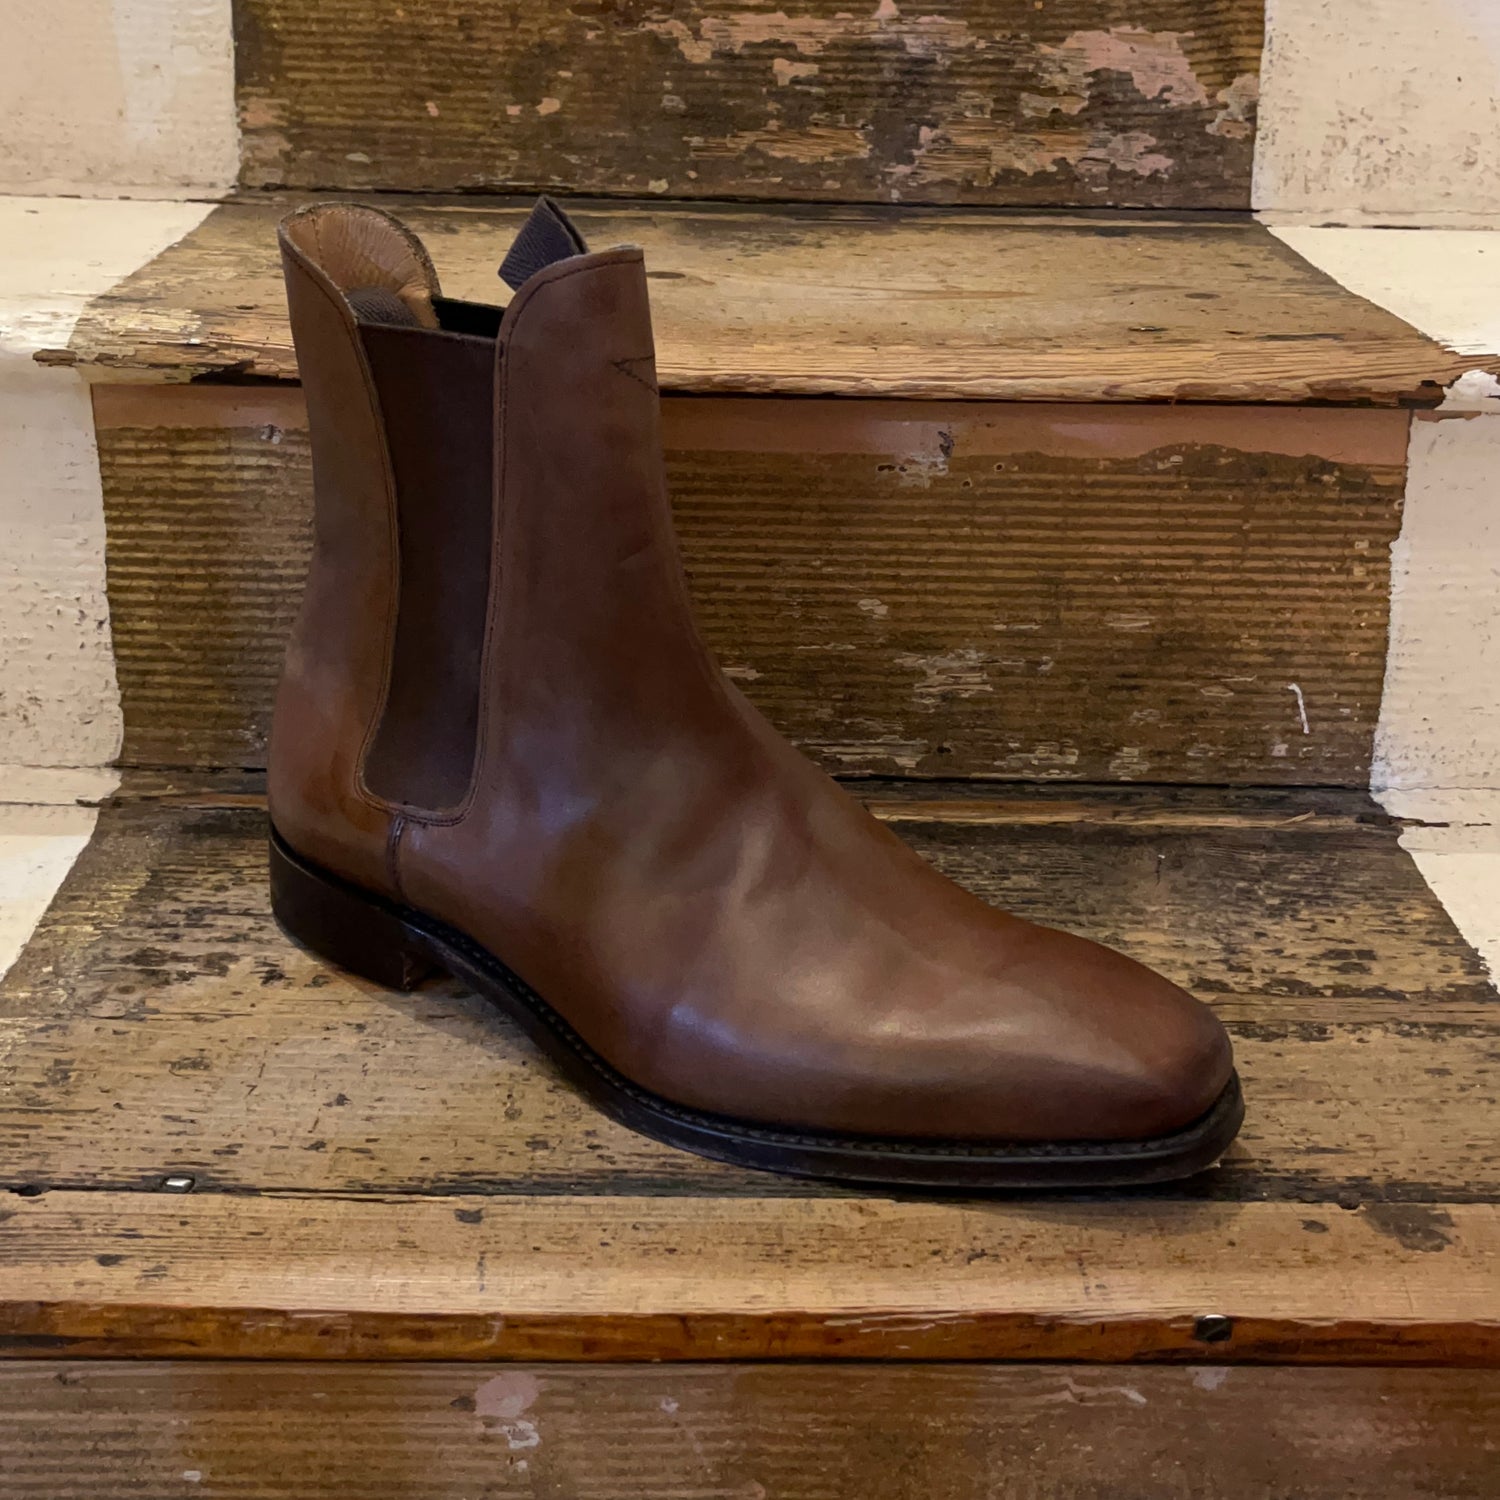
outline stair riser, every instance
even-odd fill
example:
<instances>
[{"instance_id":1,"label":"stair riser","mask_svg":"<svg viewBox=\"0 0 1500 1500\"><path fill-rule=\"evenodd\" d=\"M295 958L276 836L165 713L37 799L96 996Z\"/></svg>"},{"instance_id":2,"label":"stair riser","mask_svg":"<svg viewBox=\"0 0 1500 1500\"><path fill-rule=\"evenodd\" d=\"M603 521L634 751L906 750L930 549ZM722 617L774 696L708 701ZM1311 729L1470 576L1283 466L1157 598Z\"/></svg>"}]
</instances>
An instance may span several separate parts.
<instances>
[{"instance_id":1,"label":"stair riser","mask_svg":"<svg viewBox=\"0 0 1500 1500\"><path fill-rule=\"evenodd\" d=\"M1185 0L1007 0L850 8L839 0L805 0L792 14L691 0L668 7L524 5L518 0L430 0L401 8L383 0L349 0L313 6L286 0L237 0L238 92L246 185L440 192L552 187L592 193L870 202L1248 207L1264 0L1220 0L1211 8Z\"/></svg>"},{"instance_id":2,"label":"stair riser","mask_svg":"<svg viewBox=\"0 0 1500 1500\"><path fill-rule=\"evenodd\" d=\"M856 773L1217 783L1365 785L1383 675L1388 613L1388 549L1398 530L1408 418L1398 411L1013 405L668 398L664 404L669 475L688 567L708 638L731 674L782 729L834 771ZM110 606L126 725L127 764L263 765L272 694L307 559L311 480L304 410L296 388L99 388L94 392L107 515Z\"/></svg>"},{"instance_id":3,"label":"stair riser","mask_svg":"<svg viewBox=\"0 0 1500 1500\"><path fill-rule=\"evenodd\" d=\"M972 1500L1029 1494L1069 1500L1119 1493L1118 1475L1132 1474L1139 1494L1263 1500L1266 1494L1324 1496L1349 1493L1348 1433L1369 1434L1360 1493L1371 1500L1484 1495L1497 1472L1492 1435L1500 1419L1500 1372L1446 1369L1168 1368L1097 1369L1085 1365L901 1364L857 1368L821 1363L752 1365L278 1364L235 1362L71 1362L33 1361L0 1371L0 1391L14 1417L0 1436L11 1500L98 1500L107 1496L185 1493L185 1475L209 1476L217 1491L254 1500L340 1500L352 1494L432 1500L512 1500L549 1495L636 1500L665 1495L773 1496L785 1500L867 1495L882 1500Z\"/></svg>"}]
</instances>

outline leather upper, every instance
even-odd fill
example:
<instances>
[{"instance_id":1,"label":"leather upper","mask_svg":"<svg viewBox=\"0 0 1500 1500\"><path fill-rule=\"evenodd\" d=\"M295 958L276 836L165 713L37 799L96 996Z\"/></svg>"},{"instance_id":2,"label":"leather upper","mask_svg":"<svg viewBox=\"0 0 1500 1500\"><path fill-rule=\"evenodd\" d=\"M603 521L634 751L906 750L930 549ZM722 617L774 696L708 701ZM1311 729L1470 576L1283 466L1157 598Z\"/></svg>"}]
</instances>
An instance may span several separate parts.
<instances>
[{"instance_id":1,"label":"leather upper","mask_svg":"<svg viewBox=\"0 0 1500 1500\"><path fill-rule=\"evenodd\" d=\"M457 927L523 977L616 1069L679 1104L791 1129L969 1140L1131 1140L1164 1134L1203 1115L1227 1084L1233 1063L1224 1029L1201 1003L1126 956L992 909L939 874L780 737L719 670L694 625L665 487L647 286L639 250L572 255L533 273L505 312L494 350L493 550L484 558L486 598L470 785L454 806L391 795L401 771L384 766L379 797L364 783L364 754L401 695L388 693L399 581L398 497L379 406L401 383L374 385L356 321L335 316L296 247L288 257L289 295L314 444L318 550L276 713L271 786L273 820L292 846L347 878ZM445 525L442 495L423 510L428 525Z\"/></svg>"}]
</instances>

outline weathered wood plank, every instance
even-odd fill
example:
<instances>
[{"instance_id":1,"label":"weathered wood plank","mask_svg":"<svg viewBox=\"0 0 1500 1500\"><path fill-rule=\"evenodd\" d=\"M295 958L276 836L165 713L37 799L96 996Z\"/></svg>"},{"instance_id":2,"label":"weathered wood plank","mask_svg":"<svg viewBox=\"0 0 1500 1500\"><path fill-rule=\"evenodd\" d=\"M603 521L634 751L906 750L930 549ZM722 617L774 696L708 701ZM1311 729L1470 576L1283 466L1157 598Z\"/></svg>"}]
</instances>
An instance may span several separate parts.
<instances>
[{"instance_id":1,"label":"weathered wood plank","mask_svg":"<svg viewBox=\"0 0 1500 1500\"><path fill-rule=\"evenodd\" d=\"M772 1497L776 1500L1099 1500L1100 1495L1238 1500L1293 1494L1308 1500L1486 1500L1500 1490L1500 1373L1449 1369L1378 1369L916 1365L870 1366L652 1366L43 1362L0 1365L0 1461L12 1500L97 1500L180 1493L262 1500L510 1500L553 1494L575 1500L661 1500L661 1496Z\"/></svg>"},{"instance_id":2,"label":"weathered wood plank","mask_svg":"<svg viewBox=\"0 0 1500 1500\"><path fill-rule=\"evenodd\" d=\"M1406 417L1394 411L1127 408L674 398L665 403L670 482L694 593L708 639L729 671L784 732L835 771L935 776L1366 785L1383 677L1388 624L1389 548L1400 527ZM129 764L264 765L272 699L307 560L311 478L303 409L298 392L98 386L95 393L108 534L109 594Z\"/></svg>"},{"instance_id":3,"label":"weathered wood plank","mask_svg":"<svg viewBox=\"0 0 1500 1500\"><path fill-rule=\"evenodd\" d=\"M188 1173L205 1189L248 1192L825 1196L833 1190L732 1169L661 1147L605 1120L558 1079L503 1017L452 983L403 998L332 971L282 938L266 910L263 813L236 794L226 808L171 801L113 805L0 994L0 1184L13 1188L154 1189L167 1174ZM1092 816L1085 801L1072 822L897 822L914 847L988 900L1119 945L1200 992L1231 1023L1250 1108L1245 1132L1217 1173L1162 1192L1186 1200L1268 1198L1313 1203L1419 1205L1500 1199L1500 1139L1492 1125L1500 1092L1500 1000L1388 826L1364 821L1367 799L1321 794L1303 824L1284 798L1282 822L1149 824Z\"/></svg>"},{"instance_id":4,"label":"weathered wood plank","mask_svg":"<svg viewBox=\"0 0 1500 1500\"><path fill-rule=\"evenodd\" d=\"M1469 368L1500 368L1500 359L1450 353L1383 310L1349 293L1248 218L1178 221L739 207L697 208L623 204L580 207L577 220L593 244L636 242L647 250L662 388L667 391L949 399L1436 404L1445 386ZM273 232L276 220L295 200L221 205L197 230L89 307L67 348L40 357L88 364L94 371L147 370L174 380L207 373L288 379L296 374ZM500 300L495 269L525 210L394 201L397 211L428 241L449 294Z\"/></svg>"},{"instance_id":5,"label":"weathered wood plank","mask_svg":"<svg viewBox=\"0 0 1500 1500\"><path fill-rule=\"evenodd\" d=\"M1262 0L1052 0L998 0L850 9L839 0L803 0L793 11L695 0L666 7L536 6L513 0L432 0L406 7L389 0L239 0L235 7L243 182L253 186L459 191L546 188L617 194L887 202L1248 207L1263 22Z\"/></svg>"},{"instance_id":6,"label":"weathered wood plank","mask_svg":"<svg viewBox=\"0 0 1500 1500\"><path fill-rule=\"evenodd\" d=\"M880 1199L530 1198L319 1198L155 1193L59 1192L15 1200L0 1225L0 1353L27 1356L629 1360L793 1358L1117 1360L1492 1365L1500 1362L1500 1209L1493 1205L1434 1207L1394 1224L1389 1206L1317 1213L1293 1204L1015 1203L900 1202Z\"/></svg>"}]
</instances>

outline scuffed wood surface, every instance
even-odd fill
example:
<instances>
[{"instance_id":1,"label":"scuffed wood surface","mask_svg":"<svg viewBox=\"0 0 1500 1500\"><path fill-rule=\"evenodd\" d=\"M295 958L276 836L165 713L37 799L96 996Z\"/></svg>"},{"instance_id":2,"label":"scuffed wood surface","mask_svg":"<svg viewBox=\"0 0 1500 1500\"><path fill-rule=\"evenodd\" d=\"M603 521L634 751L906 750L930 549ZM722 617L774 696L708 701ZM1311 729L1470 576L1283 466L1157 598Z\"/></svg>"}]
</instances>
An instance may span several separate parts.
<instances>
[{"instance_id":1,"label":"scuffed wood surface","mask_svg":"<svg viewBox=\"0 0 1500 1500\"><path fill-rule=\"evenodd\" d=\"M400 997L331 970L279 934L266 906L263 809L208 786L193 799L124 800L109 808L47 917L0 989L0 1184L15 1189L154 1189L167 1174L190 1173L204 1190L336 1193L825 1195L832 1190L729 1168L660 1146L607 1121L562 1083L502 1016L452 982ZM1230 1201L1265 1197L1316 1204L1395 1203L1429 1223L1428 1205L1500 1197L1500 1139L1485 1129L1500 1095L1500 999L1381 816L1363 796L1263 794L1221 810L1177 803L1172 825L1114 820L1118 807L1143 813L1151 793L1094 793L1051 804L1049 822L895 821L894 826L922 853L991 902L1116 944L1203 995L1231 1025L1250 1108L1244 1134L1219 1171L1164 1195Z\"/></svg>"},{"instance_id":2,"label":"scuffed wood surface","mask_svg":"<svg viewBox=\"0 0 1500 1500\"><path fill-rule=\"evenodd\" d=\"M129 1363L41 1361L0 1367L0 1459L11 1500L111 1500L118 1496L195 1494L261 1500L526 1500L661 1500L665 1496L782 1500L1099 1500L1102 1495L1257 1500L1273 1495L1322 1500L1490 1500L1500 1489L1500 1373L1419 1369L1223 1368L935 1365L848 1366L558 1365Z\"/></svg>"},{"instance_id":3,"label":"scuffed wood surface","mask_svg":"<svg viewBox=\"0 0 1500 1500\"><path fill-rule=\"evenodd\" d=\"M1407 419L1399 412L858 403L674 398L664 403L669 476L687 565L705 633L729 673L791 738L836 772L1088 780L1367 784L1388 636L1389 547L1399 531ZM274 689L307 564L311 478L304 409L298 392L98 386L95 395L108 536L109 598L129 764L263 766Z\"/></svg>"},{"instance_id":4,"label":"scuffed wood surface","mask_svg":"<svg viewBox=\"0 0 1500 1500\"><path fill-rule=\"evenodd\" d=\"M804 0L794 8L690 1L668 5L528 5L519 0L322 0L240 0L235 9L244 184L372 190L460 191L544 188L612 194L924 203L1248 207L1263 30L1262 0L979 0L848 6L841 0Z\"/></svg>"},{"instance_id":5,"label":"scuffed wood surface","mask_svg":"<svg viewBox=\"0 0 1500 1500\"><path fill-rule=\"evenodd\" d=\"M451 982L401 997L332 971L282 938L266 911L263 811L254 779L155 773L126 783L0 992L0 1289L0 1353L31 1356L539 1359L951 1358L1495 1364L1500 1361L1500 1145L1492 1128L1500 1087L1499 1000L1377 809L1352 793L1027 789L1014 795L945 786L923 821L909 787L873 786L875 804L915 847L988 899L1118 944L1205 994L1230 1024L1250 1106L1245 1132L1217 1172L1145 1194L904 1201L738 1171L658 1146L608 1123L561 1083L502 1018ZM1198 1316L1230 1317L1228 1340L1208 1344ZM189 1194L163 1189L176 1173L193 1179Z\"/></svg>"},{"instance_id":6,"label":"scuffed wood surface","mask_svg":"<svg viewBox=\"0 0 1500 1500\"><path fill-rule=\"evenodd\" d=\"M64 1191L18 1200L0 1226L0 1356L173 1358L690 1360L759 1358L1125 1360L1492 1365L1500 1361L1500 1213L1493 1204L1413 1209L1397 1232L1387 1210L1321 1211L1281 1203L951 1203L848 1198L532 1197L484 1200L406 1195L363 1199ZM1208 1312L1232 1319L1228 1337L1207 1342L1198 1318Z\"/></svg>"},{"instance_id":7,"label":"scuffed wood surface","mask_svg":"<svg viewBox=\"0 0 1500 1500\"><path fill-rule=\"evenodd\" d=\"M1085 1366L638 1366L118 1363L41 1361L0 1367L0 1459L11 1500L112 1500L118 1496L195 1494L261 1500L530 1500L541 1494L580 1500L658 1500L667 1495L779 1500L1098 1500L1101 1495L1250 1500L1285 1494L1316 1500L1487 1500L1500 1490L1500 1374L1428 1369L1192 1368L1091 1369Z\"/></svg>"},{"instance_id":8,"label":"scuffed wood surface","mask_svg":"<svg viewBox=\"0 0 1500 1500\"><path fill-rule=\"evenodd\" d=\"M1500 359L1453 355L1391 315L1346 291L1249 219L1036 218L1024 216L621 204L581 206L576 218L593 245L636 242L647 251L661 386L667 391L958 399L1436 404L1445 386L1469 368L1500 368ZM189 236L89 306L66 350L44 351L40 358L84 363L97 374L138 369L178 381L207 374L291 379L296 372L275 245L275 221L298 200L224 204ZM525 215L522 207L441 206L396 198L391 205L427 240L448 293L490 302L504 299L495 269Z\"/></svg>"}]
</instances>

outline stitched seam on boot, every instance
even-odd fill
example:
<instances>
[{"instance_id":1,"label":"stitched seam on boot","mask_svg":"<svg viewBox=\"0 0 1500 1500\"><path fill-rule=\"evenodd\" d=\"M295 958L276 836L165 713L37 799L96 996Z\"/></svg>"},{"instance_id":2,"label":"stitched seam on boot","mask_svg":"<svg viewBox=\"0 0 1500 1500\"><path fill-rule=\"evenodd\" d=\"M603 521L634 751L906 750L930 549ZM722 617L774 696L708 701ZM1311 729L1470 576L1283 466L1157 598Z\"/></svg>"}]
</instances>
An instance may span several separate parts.
<instances>
[{"instance_id":1,"label":"stitched seam on boot","mask_svg":"<svg viewBox=\"0 0 1500 1500\"><path fill-rule=\"evenodd\" d=\"M611 362L614 368L645 388L654 395L659 395L658 384L633 367L639 365L651 365L654 372L655 358L654 354L615 360Z\"/></svg>"}]
</instances>

